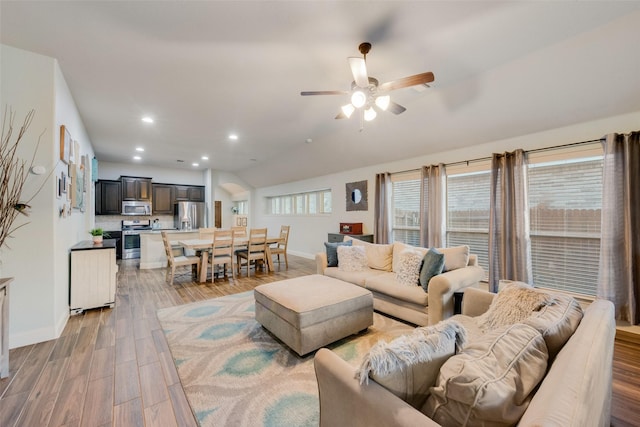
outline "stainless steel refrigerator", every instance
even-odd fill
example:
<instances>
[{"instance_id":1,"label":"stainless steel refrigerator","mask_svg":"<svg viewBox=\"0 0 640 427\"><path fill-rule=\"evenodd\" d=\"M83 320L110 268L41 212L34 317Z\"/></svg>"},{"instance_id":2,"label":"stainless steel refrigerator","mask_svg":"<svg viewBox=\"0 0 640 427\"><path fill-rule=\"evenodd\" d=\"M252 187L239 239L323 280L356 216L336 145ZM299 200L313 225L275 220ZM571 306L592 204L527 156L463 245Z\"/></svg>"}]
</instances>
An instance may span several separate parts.
<instances>
[{"instance_id":1,"label":"stainless steel refrigerator","mask_svg":"<svg viewBox=\"0 0 640 427\"><path fill-rule=\"evenodd\" d=\"M178 202L174 204L174 227L180 230L194 230L206 227L206 204L203 202Z\"/></svg>"}]
</instances>

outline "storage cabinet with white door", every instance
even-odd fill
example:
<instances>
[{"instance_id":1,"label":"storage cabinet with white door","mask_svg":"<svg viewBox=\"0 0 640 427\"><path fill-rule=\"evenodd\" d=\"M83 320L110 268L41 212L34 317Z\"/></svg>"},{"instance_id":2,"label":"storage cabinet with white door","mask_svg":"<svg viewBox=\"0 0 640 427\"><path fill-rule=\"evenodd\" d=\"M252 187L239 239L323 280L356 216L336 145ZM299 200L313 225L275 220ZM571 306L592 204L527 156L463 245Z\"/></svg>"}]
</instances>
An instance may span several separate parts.
<instances>
[{"instance_id":1,"label":"storage cabinet with white door","mask_svg":"<svg viewBox=\"0 0 640 427\"><path fill-rule=\"evenodd\" d=\"M91 241L82 241L71 248L70 263L70 306L71 314L78 314L87 309L106 306L113 307L115 302L116 282L116 276L118 269L116 262L116 241L112 239L106 239L100 244L95 244Z\"/></svg>"}]
</instances>

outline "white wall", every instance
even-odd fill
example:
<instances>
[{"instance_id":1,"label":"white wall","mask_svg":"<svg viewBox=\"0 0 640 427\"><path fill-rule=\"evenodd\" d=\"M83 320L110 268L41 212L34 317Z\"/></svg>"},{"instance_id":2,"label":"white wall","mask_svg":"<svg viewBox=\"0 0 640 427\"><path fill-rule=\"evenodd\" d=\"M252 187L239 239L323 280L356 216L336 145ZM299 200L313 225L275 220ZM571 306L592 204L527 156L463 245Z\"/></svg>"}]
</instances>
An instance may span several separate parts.
<instances>
[{"instance_id":1,"label":"white wall","mask_svg":"<svg viewBox=\"0 0 640 427\"><path fill-rule=\"evenodd\" d=\"M38 148L35 164L44 166L48 172L43 175L30 175L23 193L26 202L44 182L43 187L29 203L32 207L30 218L20 216L15 225L29 223L15 232L5 248L0 253L2 276L11 276L15 278L10 290L10 329L9 346L13 348L58 337L64 328L68 315L68 251L71 246L81 240L87 239L91 221L91 209L83 213L74 209L66 219L58 216L58 208L65 204L65 200L56 198L56 177L68 167L59 161L59 125L64 124L68 127L73 138L79 140L82 153L93 155L90 142L63 76L56 61L51 58L0 44L1 72L1 97L3 106L11 106L16 113L14 135L22 124L24 116L30 109L35 109L35 116L19 152L21 159L30 159L40 134L40 144ZM93 206L92 194L87 193L87 206Z\"/></svg>"},{"instance_id":2,"label":"white wall","mask_svg":"<svg viewBox=\"0 0 640 427\"><path fill-rule=\"evenodd\" d=\"M246 190L246 191L240 194L248 194L248 191L252 190L252 187L234 174L228 172L211 170L209 173L209 185L211 189L211 200L222 202L222 228L229 228L234 225L233 222L233 215L231 209L236 195L229 193L226 189L221 186L224 184L234 184ZM248 221L252 221L250 217Z\"/></svg>"},{"instance_id":3,"label":"white wall","mask_svg":"<svg viewBox=\"0 0 640 427\"><path fill-rule=\"evenodd\" d=\"M385 172L397 172L418 168L424 165L443 163L452 163L490 156L495 152L511 151L517 148L530 150L601 138L605 134L614 132L625 133L640 129L640 111L634 113L596 120L571 126L479 145L458 150L446 151L436 154L378 165L275 186L259 188L252 192L253 205L250 209L253 225L257 227L268 227L270 234L275 234L282 225L292 225L288 250L294 254L311 258L315 253L324 249L323 244L327 239L327 232L339 232L339 222L362 222L364 234L373 233L374 209L374 181L376 173ZM333 211L331 215L301 216L283 216L267 215L266 197L287 194L325 189L332 189ZM368 180L368 212L358 211L346 212L346 198L345 183Z\"/></svg>"}]
</instances>

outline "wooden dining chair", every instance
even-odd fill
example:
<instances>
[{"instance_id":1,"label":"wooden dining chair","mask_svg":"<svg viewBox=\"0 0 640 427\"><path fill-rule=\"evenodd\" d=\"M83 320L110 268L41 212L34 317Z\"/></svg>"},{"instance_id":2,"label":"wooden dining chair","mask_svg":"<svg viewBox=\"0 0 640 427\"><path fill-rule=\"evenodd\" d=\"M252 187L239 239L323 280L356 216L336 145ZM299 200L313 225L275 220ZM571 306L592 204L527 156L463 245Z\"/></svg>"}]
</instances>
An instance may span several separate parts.
<instances>
[{"instance_id":1,"label":"wooden dining chair","mask_svg":"<svg viewBox=\"0 0 640 427\"><path fill-rule=\"evenodd\" d=\"M200 258L196 256L174 256L172 248L165 231L162 231L161 233L166 255L168 264L167 265L166 281L173 286L174 275L175 276L176 267L185 266L191 266L193 275L193 265L196 265L196 274L199 274L200 264Z\"/></svg>"},{"instance_id":2,"label":"wooden dining chair","mask_svg":"<svg viewBox=\"0 0 640 427\"><path fill-rule=\"evenodd\" d=\"M227 265L230 266L232 277L235 278L234 261L233 263L234 255L233 232L230 230L215 230L213 237L213 243L211 256L208 260L212 267L212 282L215 282L215 271L214 266L219 265L223 265L223 275L226 276Z\"/></svg>"},{"instance_id":3,"label":"wooden dining chair","mask_svg":"<svg viewBox=\"0 0 640 427\"><path fill-rule=\"evenodd\" d=\"M216 230L216 228L200 228L199 230L198 228L199 237L197 238L202 239L209 239L213 240L214 233Z\"/></svg>"},{"instance_id":4,"label":"wooden dining chair","mask_svg":"<svg viewBox=\"0 0 640 427\"><path fill-rule=\"evenodd\" d=\"M250 270L252 261L255 267L260 260L268 269L268 262L266 256L266 251L267 247L266 243L267 235L267 228L261 228L259 229L251 229L249 235L246 248L244 249L236 250L237 266L238 275L241 271L242 265L247 265L247 275L250 276ZM246 260L245 264L242 263L242 259Z\"/></svg>"},{"instance_id":5,"label":"wooden dining chair","mask_svg":"<svg viewBox=\"0 0 640 427\"><path fill-rule=\"evenodd\" d=\"M242 226L232 226L231 229L233 233L234 241L234 245L236 249L242 249L246 247L246 243L248 239L246 227Z\"/></svg>"},{"instance_id":6,"label":"wooden dining chair","mask_svg":"<svg viewBox=\"0 0 640 427\"><path fill-rule=\"evenodd\" d=\"M280 241L274 246L270 248L271 255L277 255L278 264L280 264L280 255L282 254L284 258L286 267L288 270L287 248L290 229L290 226L282 225L280 232Z\"/></svg>"}]
</instances>

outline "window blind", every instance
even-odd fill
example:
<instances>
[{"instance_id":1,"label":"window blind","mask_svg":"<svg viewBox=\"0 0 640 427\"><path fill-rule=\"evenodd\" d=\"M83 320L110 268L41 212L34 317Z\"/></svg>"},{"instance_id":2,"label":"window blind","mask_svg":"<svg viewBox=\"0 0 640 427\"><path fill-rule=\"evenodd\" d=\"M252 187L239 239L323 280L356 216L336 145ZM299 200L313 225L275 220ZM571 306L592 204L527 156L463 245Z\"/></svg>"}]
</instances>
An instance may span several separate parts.
<instances>
[{"instance_id":1,"label":"window blind","mask_svg":"<svg viewBox=\"0 0 640 427\"><path fill-rule=\"evenodd\" d=\"M603 161L601 157L529 164L529 200L533 275L535 286L550 288L588 295L596 295L600 247L600 219L602 204L602 175Z\"/></svg>"},{"instance_id":2,"label":"window blind","mask_svg":"<svg viewBox=\"0 0 640 427\"><path fill-rule=\"evenodd\" d=\"M392 241L398 241L417 246L420 246L420 180L414 175L407 175L407 179L402 181L398 180L393 180L392 195L393 217L392 228L393 230Z\"/></svg>"},{"instance_id":3,"label":"window blind","mask_svg":"<svg viewBox=\"0 0 640 427\"><path fill-rule=\"evenodd\" d=\"M488 272L488 248L490 181L490 170L475 172L447 176L447 234L446 241L448 247L463 245L469 245L471 253L478 255L478 263Z\"/></svg>"}]
</instances>

